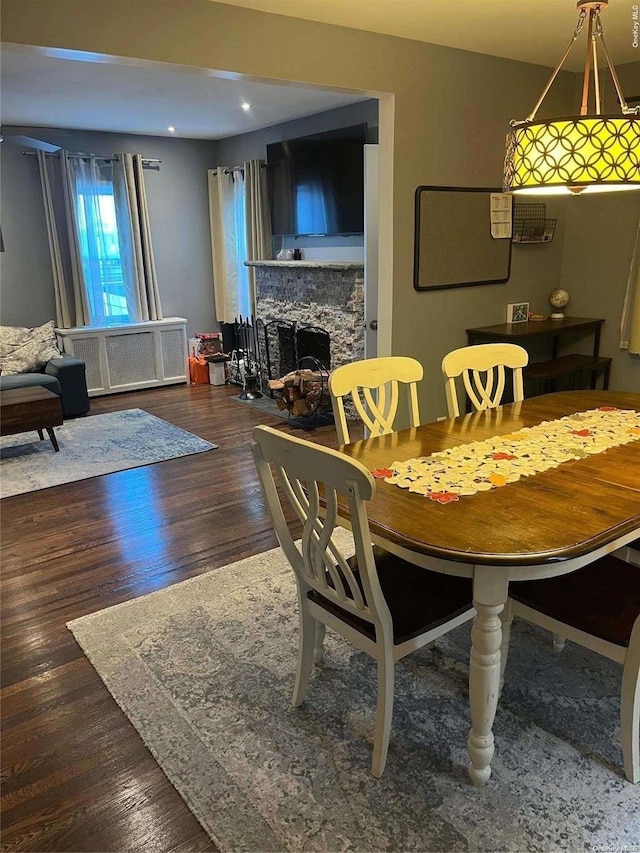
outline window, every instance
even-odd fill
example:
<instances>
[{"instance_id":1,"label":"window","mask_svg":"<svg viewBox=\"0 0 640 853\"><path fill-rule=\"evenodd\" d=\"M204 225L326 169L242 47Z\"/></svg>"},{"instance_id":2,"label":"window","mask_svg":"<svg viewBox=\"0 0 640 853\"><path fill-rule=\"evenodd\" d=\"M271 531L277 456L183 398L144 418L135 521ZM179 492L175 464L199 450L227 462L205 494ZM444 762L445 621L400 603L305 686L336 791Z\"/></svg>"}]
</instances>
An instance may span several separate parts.
<instances>
[{"instance_id":1,"label":"window","mask_svg":"<svg viewBox=\"0 0 640 853\"><path fill-rule=\"evenodd\" d=\"M104 174L93 175L89 181L85 174L78 179L76 193L78 233L84 276L88 286L88 295L92 317L98 322L111 323L128 323L130 319L127 304L112 180Z\"/></svg>"}]
</instances>

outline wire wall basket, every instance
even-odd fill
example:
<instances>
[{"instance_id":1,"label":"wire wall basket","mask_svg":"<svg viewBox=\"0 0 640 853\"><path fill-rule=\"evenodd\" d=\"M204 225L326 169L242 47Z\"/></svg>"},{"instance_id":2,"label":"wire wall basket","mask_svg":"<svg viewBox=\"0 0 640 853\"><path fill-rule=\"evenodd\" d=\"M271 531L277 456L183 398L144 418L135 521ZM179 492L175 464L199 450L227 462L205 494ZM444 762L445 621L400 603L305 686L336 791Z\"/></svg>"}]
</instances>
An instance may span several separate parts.
<instances>
[{"instance_id":1,"label":"wire wall basket","mask_svg":"<svg viewBox=\"0 0 640 853\"><path fill-rule=\"evenodd\" d=\"M512 240L516 243L547 243L552 242L558 219L546 217L546 205L542 203L523 204L515 203L514 210Z\"/></svg>"}]
</instances>

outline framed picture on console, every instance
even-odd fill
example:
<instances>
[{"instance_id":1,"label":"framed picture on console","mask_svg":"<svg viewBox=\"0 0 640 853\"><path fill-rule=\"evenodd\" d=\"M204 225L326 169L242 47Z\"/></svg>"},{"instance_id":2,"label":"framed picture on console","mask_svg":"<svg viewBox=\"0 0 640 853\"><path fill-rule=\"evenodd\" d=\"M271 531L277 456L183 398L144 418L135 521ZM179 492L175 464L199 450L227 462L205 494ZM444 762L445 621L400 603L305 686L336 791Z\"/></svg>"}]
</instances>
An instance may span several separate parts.
<instances>
[{"instance_id":1,"label":"framed picture on console","mask_svg":"<svg viewBox=\"0 0 640 853\"><path fill-rule=\"evenodd\" d=\"M507 306L507 315L506 320L507 324L510 324L522 322L527 322L529 313L529 302L523 302L521 303L509 303Z\"/></svg>"}]
</instances>

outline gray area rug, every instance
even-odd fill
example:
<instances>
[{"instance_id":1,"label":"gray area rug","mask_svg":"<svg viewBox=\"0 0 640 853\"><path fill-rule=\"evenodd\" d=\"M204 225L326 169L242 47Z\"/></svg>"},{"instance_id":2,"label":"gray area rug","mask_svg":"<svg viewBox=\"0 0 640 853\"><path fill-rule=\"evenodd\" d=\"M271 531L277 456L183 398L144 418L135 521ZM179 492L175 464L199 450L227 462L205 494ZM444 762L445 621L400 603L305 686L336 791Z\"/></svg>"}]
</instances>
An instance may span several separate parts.
<instances>
[{"instance_id":1,"label":"gray area rug","mask_svg":"<svg viewBox=\"0 0 640 853\"><path fill-rule=\"evenodd\" d=\"M496 717L494 775L486 787L474 789L466 774L466 742L469 724L467 697L469 625L401 661L397 668L395 708L389 757L384 776L377 781L369 773L375 714L375 664L370 658L328 630L324 663L316 667L303 707L295 709L290 703L297 649L297 608L293 576L278 548L138 599L71 622L68 627L161 766L212 839L224 851L474 851L637 850L640 837L640 788L623 779L618 721L621 667L569 643L561 655L553 654L550 637L520 621L514 624L507 682Z\"/></svg>"},{"instance_id":2,"label":"gray area rug","mask_svg":"<svg viewBox=\"0 0 640 853\"><path fill-rule=\"evenodd\" d=\"M140 409L139 408L69 420L55 430L61 452L56 453L45 432L45 441L40 441L36 431L1 437L0 442L0 497L6 497L92 477L132 468L213 449L217 446L175 426Z\"/></svg>"}]
</instances>

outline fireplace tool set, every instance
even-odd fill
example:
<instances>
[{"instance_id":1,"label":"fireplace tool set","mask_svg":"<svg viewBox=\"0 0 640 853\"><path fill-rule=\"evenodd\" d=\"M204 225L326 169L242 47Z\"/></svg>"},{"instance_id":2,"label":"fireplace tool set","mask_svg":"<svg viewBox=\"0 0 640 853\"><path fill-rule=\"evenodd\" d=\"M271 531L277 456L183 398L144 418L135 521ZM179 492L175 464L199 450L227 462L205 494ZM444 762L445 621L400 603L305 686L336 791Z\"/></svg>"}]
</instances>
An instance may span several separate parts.
<instances>
[{"instance_id":1,"label":"fireplace tool set","mask_svg":"<svg viewBox=\"0 0 640 853\"><path fill-rule=\"evenodd\" d=\"M259 351L256 325L241 317L234 322L235 347L232 351L229 363L229 377L231 382L242 387L242 392L238 398L245 400L253 400L261 398L263 395L259 389L262 384L262 375L259 357Z\"/></svg>"}]
</instances>

